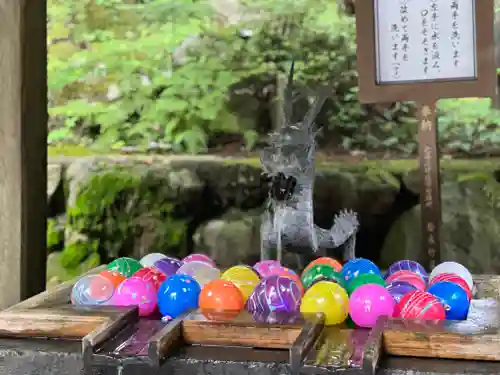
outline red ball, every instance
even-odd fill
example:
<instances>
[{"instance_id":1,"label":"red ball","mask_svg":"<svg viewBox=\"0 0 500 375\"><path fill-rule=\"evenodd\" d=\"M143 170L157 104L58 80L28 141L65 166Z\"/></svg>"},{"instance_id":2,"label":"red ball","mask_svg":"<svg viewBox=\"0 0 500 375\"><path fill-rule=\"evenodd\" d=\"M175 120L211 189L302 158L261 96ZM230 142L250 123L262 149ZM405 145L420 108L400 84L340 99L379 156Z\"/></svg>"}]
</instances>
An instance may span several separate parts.
<instances>
[{"instance_id":1,"label":"red ball","mask_svg":"<svg viewBox=\"0 0 500 375\"><path fill-rule=\"evenodd\" d=\"M156 269L152 267L145 267L143 268L138 270L132 277L137 278L139 278L147 282L151 282L155 288L157 290L158 290L161 284L166 280L166 276L162 273Z\"/></svg>"},{"instance_id":2,"label":"red ball","mask_svg":"<svg viewBox=\"0 0 500 375\"><path fill-rule=\"evenodd\" d=\"M463 289L464 289L468 297L469 301L472 299L472 293L467 283L464 279L457 275L452 273L443 273L437 275L433 277L429 283L429 287L434 284L438 282L445 281L450 282L456 284L462 288Z\"/></svg>"},{"instance_id":3,"label":"red ball","mask_svg":"<svg viewBox=\"0 0 500 375\"><path fill-rule=\"evenodd\" d=\"M386 280L387 285L395 281L403 281L408 283L412 285L417 289L424 292L426 288L426 284L423 278L418 274L414 272L407 270L400 270L390 275Z\"/></svg>"},{"instance_id":4,"label":"red ball","mask_svg":"<svg viewBox=\"0 0 500 375\"><path fill-rule=\"evenodd\" d=\"M400 301L396 306L394 312L393 317L405 319L439 320L445 320L446 314L444 309L439 300L428 292L418 291L413 291L403 296Z\"/></svg>"}]
</instances>

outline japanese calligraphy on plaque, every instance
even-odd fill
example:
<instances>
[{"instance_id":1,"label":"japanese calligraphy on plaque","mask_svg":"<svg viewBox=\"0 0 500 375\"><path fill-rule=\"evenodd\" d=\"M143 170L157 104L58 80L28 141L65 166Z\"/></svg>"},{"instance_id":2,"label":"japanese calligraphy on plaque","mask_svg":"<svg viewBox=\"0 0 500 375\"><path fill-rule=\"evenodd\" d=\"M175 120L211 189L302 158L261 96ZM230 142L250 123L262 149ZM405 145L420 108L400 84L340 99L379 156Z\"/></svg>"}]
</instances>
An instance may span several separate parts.
<instances>
[{"instance_id":1,"label":"japanese calligraphy on plaque","mask_svg":"<svg viewBox=\"0 0 500 375\"><path fill-rule=\"evenodd\" d=\"M475 0L375 0L375 31L376 79L378 84L410 83L443 80L474 80L477 76L476 43Z\"/></svg>"}]
</instances>

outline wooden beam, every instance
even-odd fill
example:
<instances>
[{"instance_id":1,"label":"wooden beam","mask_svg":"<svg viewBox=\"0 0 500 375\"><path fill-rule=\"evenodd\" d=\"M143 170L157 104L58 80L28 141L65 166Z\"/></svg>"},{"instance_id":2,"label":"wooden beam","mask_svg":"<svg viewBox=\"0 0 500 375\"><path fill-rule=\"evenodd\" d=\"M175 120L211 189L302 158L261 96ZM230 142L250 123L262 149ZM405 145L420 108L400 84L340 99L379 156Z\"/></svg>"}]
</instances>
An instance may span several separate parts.
<instances>
[{"instance_id":1,"label":"wooden beam","mask_svg":"<svg viewBox=\"0 0 500 375\"><path fill-rule=\"evenodd\" d=\"M46 0L0 0L0 308L6 308L45 289L46 259L46 227L47 135L47 91Z\"/></svg>"}]
</instances>

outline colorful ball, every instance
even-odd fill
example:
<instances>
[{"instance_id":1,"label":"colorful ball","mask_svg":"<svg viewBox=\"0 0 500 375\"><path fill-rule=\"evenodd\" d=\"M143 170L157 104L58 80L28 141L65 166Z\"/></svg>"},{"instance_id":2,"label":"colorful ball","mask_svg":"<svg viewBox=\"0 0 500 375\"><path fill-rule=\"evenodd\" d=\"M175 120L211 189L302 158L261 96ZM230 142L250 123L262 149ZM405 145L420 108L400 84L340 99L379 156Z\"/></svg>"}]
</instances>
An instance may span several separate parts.
<instances>
[{"instance_id":1,"label":"colorful ball","mask_svg":"<svg viewBox=\"0 0 500 375\"><path fill-rule=\"evenodd\" d=\"M151 267L144 267L135 273L132 277L137 278L139 278L147 282L151 282L153 285L156 291L157 291L162 283L166 280L166 276L155 268Z\"/></svg>"},{"instance_id":2,"label":"colorful ball","mask_svg":"<svg viewBox=\"0 0 500 375\"><path fill-rule=\"evenodd\" d=\"M197 281L201 288L209 282L220 278L220 271L216 268L207 263L203 262L196 261L192 261L182 265L177 271L177 274L187 275L193 277Z\"/></svg>"},{"instance_id":3,"label":"colorful ball","mask_svg":"<svg viewBox=\"0 0 500 375\"><path fill-rule=\"evenodd\" d=\"M396 304L400 301L403 296L411 292L419 290L415 287L415 286L405 281L393 281L393 282L387 285L386 288L392 296Z\"/></svg>"},{"instance_id":4,"label":"colorful ball","mask_svg":"<svg viewBox=\"0 0 500 375\"><path fill-rule=\"evenodd\" d=\"M430 293L417 290L418 291L411 292L403 296L399 302L395 307L393 317L405 319L441 320L445 320L446 316L445 310L439 300Z\"/></svg>"},{"instance_id":5,"label":"colorful ball","mask_svg":"<svg viewBox=\"0 0 500 375\"><path fill-rule=\"evenodd\" d=\"M414 272L405 270L401 270L394 273L387 277L386 282L389 284L395 281L404 281L413 285L417 290L425 291L426 287L426 284L424 280L421 276Z\"/></svg>"},{"instance_id":6,"label":"colorful ball","mask_svg":"<svg viewBox=\"0 0 500 375\"><path fill-rule=\"evenodd\" d=\"M245 303L253 291L260 282L260 278L257 273L254 269L247 266L239 265L238 266L234 266L228 269L221 275L221 279L229 281L233 283L237 286L240 291Z\"/></svg>"},{"instance_id":7,"label":"colorful ball","mask_svg":"<svg viewBox=\"0 0 500 375\"><path fill-rule=\"evenodd\" d=\"M209 282L202 289L199 298L199 307L202 311L213 311L217 312L222 311L235 311L237 312L242 310L244 306L244 299L238 287L230 281L217 279Z\"/></svg>"},{"instance_id":8,"label":"colorful ball","mask_svg":"<svg viewBox=\"0 0 500 375\"><path fill-rule=\"evenodd\" d=\"M428 292L439 299L445 310L447 320L465 320L468 314L470 303L469 297L464 289L458 285L448 281L443 281L432 284L428 289Z\"/></svg>"},{"instance_id":9,"label":"colorful ball","mask_svg":"<svg viewBox=\"0 0 500 375\"><path fill-rule=\"evenodd\" d=\"M300 314L294 314L279 312L268 312L256 311L251 314L255 322L260 323L279 325L291 324L295 324L301 322L301 318Z\"/></svg>"},{"instance_id":10,"label":"colorful ball","mask_svg":"<svg viewBox=\"0 0 500 375\"><path fill-rule=\"evenodd\" d=\"M349 313L351 318L358 326L370 328L375 326L378 318L382 316L392 317L394 311L395 305L394 299L385 287L377 284L365 284L357 288L350 297L349 302Z\"/></svg>"},{"instance_id":11,"label":"colorful ball","mask_svg":"<svg viewBox=\"0 0 500 375\"><path fill-rule=\"evenodd\" d=\"M330 266L326 264L320 264L314 266L310 268L302 274L301 280L304 287L306 289L310 288L313 284L318 281L325 280L336 282L342 285L343 287L344 283L341 274L337 272Z\"/></svg>"},{"instance_id":12,"label":"colorful ball","mask_svg":"<svg viewBox=\"0 0 500 375\"><path fill-rule=\"evenodd\" d=\"M346 290L350 296L357 288L358 288L363 285L368 284L376 284L385 287L385 282L383 278L379 275L377 274L373 274L367 273L369 274L361 274L357 277L352 279L348 282L346 286Z\"/></svg>"},{"instance_id":13,"label":"colorful ball","mask_svg":"<svg viewBox=\"0 0 500 375\"><path fill-rule=\"evenodd\" d=\"M280 262L275 260L265 260L263 261L257 262L253 267L258 273L259 274L261 278L265 278L271 275L274 268L279 267L281 266Z\"/></svg>"},{"instance_id":14,"label":"colorful ball","mask_svg":"<svg viewBox=\"0 0 500 375\"><path fill-rule=\"evenodd\" d=\"M335 325L343 323L346 319L348 315L348 302L349 298L346 291L337 283L329 281L319 281L309 288L304 295L300 307L300 312L304 314L309 313L325 313L325 325Z\"/></svg>"},{"instance_id":15,"label":"colorful ball","mask_svg":"<svg viewBox=\"0 0 500 375\"><path fill-rule=\"evenodd\" d=\"M349 281L349 280L358 276L361 274L371 273L381 275L379 268L372 262L370 260L362 258L357 258L348 261L343 267L341 273L345 283Z\"/></svg>"},{"instance_id":16,"label":"colorful ball","mask_svg":"<svg viewBox=\"0 0 500 375\"><path fill-rule=\"evenodd\" d=\"M126 278L125 276L120 273L116 271L106 270L103 271L98 274L109 280L113 284L115 288L119 286Z\"/></svg>"},{"instance_id":17,"label":"colorful ball","mask_svg":"<svg viewBox=\"0 0 500 375\"><path fill-rule=\"evenodd\" d=\"M246 306L247 310L251 312L259 311L264 312L297 312L299 308L302 295L300 287L295 281L290 278L277 275L272 275L260 282L248 299Z\"/></svg>"},{"instance_id":18,"label":"colorful ball","mask_svg":"<svg viewBox=\"0 0 500 375\"><path fill-rule=\"evenodd\" d=\"M292 270L291 269L280 265L281 266L272 267L269 271L268 275L266 276L279 275L281 276L286 275L290 275L297 276L297 274Z\"/></svg>"},{"instance_id":19,"label":"colorful ball","mask_svg":"<svg viewBox=\"0 0 500 375\"><path fill-rule=\"evenodd\" d=\"M166 258L167 256L161 253L150 253L141 258L140 262L143 267L153 267L155 262L159 261L158 260Z\"/></svg>"},{"instance_id":20,"label":"colorful ball","mask_svg":"<svg viewBox=\"0 0 500 375\"><path fill-rule=\"evenodd\" d=\"M153 283L144 280L140 278L132 277L125 280L119 285L113 298L113 304L120 306L138 306L139 312L139 316L145 317L150 315L155 311L157 303L157 293Z\"/></svg>"},{"instance_id":21,"label":"colorful ball","mask_svg":"<svg viewBox=\"0 0 500 375\"><path fill-rule=\"evenodd\" d=\"M342 264L335 259L334 258L326 257L320 257L309 263L303 272L307 271L310 268L316 265L322 264L326 264L332 267L335 271L340 272L342 269Z\"/></svg>"},{"instance_id":22,"label":"colorful ball","mask_svg":"<svg viewBox=\"0 0 500 375\"><path fill-rule=\"evenodd\" d=\"M208 264L212 266L212 267L216 267L215 263L208 255L197 253L193 254L191 254L182 259L182 263L186 263L194 261L203 262Z\"/></svg>"},{"instance_id":23,"label":"colorful ball","mask_svg":"<svg viewBox=\"0 0 500 375\"><path fill-rule=\"evenodd\" d=\"M424 267L417 262L412 260L401 260L392 264L389 268L386 273L386 278L392 274L396 272L404 270L413 272L421 276L424 281L427 281L428 275Z\"/></svg>"},{"instance_id":24,"label":"colorful ball","mask_svg":"<svg viewBox=\"0 0 500 375\"><path fill-rule=\"evenodd\" d=\"M455 274L459 276L466 281L468 285L470 290L472 291L474 290L473 279L472 275L467 269L467 268L460 264L452 261L447 261L449 262L444 262L435 267L432 271L429 277L429 281L439 274L446 273L450 273Z\"/></svg>"},{"instance_id":25,"label":"colorful ball","mask_svg":"<svg viewBox=\"0 0 500 375\"><path fill-rule=\"evenodd\" d=\"M116 271L120 273L126 277L130 277L137 271L143 267L140 262L134 259L127 257L123 257L115 260L108 264L107 269L112 271Z\"/></svg>"},{"instance_id":26,"label":"colorful ball","mask_svg":"<svg viewBox=\"0 0 500 375\"><path fill-rule=\"evenodd\" d=\"M171 257L166 257L156 261L153 266L156 269L160 272L165 275L166 278L168 278L175 274L178 270L183 264L181 261L175 258Z\"/></svg>"},{"instance_id":27,"label":"colorful ball","mask_svg":"<svg viewBox=\"0 0 500 375\"><path fill-rule=\"evenodd\" d=\"M162 283L158 292L158 308L162 315L172 318L176 318L183 313L187 311L198 307L198 301L201 290L200 286L192 276L176 274L170 277Z\"/></svg>"},{"instance_id":28,"label":"colorful ball","mask_svg":"<svg viewBox=\"0 0 500 375\"><path fill-rule=\"evenodd\" d=\"M113 283L108 279L99 274L95 275L89 275L81 277L75 284L72 289L70 298L73 305L101 305L108 304L112 299L115 289Z\"/></svg>"},{"instance_id":29,"label":"colorful ball","mask_svg":"<svg viewBox=\"0 0 500 375\"><path fill-rule=\"evenodd\" d=\"M468 299L471 300L472 298L472 293L466 281L456 274L448 273L437 274L431 281L430 280L429 287L434 284L438 282L445 281L451 282L456 284L463 288L466 292L468 296Z\"/></svg>"},{"instance_id":30,"label":"colorful ball","mask_svg":"<svg viewBox=\"0 0 500 375\"><path fill-rule=\"evenodd\" d=\"M280 276L285 277L286 277L291 279L295 281L299 287L301 291L301 295L304 295L305 291L305 290L300 278L295 274L291 273L285 273Z\"/></svg>"}]
</instances>

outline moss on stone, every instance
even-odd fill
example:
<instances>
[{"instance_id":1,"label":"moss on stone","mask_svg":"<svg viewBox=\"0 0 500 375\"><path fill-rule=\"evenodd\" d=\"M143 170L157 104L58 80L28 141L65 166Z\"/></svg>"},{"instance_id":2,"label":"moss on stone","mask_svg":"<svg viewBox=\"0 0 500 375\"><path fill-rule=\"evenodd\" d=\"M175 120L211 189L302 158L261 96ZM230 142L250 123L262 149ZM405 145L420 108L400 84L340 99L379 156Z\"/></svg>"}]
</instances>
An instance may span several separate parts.
<instances>
[{"instance_id":1,"label":"moss on stone","mask_svg":"<svg viewBox=\"0 0 500 375\"><path fill-rule=\"evenodd\" d=\"M316 165L319 171L327 171L336 170L340 171L365 172L372 170L381 170L395 174L404 173L412 170L418 168L418 161L415 159L399 160L367 160L356 162L352 162L334 161L330 160L326 161L317 161ZM495 157L490 159L445 159L441 160L441 168L467 172L476 171L493 171L499 168L500 160ZM226 163L236 163L247 164L256 167L260 167L260 160L256 157L250 158L238 158L225 160Z\"/></svg>"},{"instance_id":2,"label":"moss on stone","mask_svg":"<svg viewBox=\"0 0 500 375\"><path fill-rule=\"evenodd\" d=\"M73 203L67 208L67 221L65 241L65 247L60 257L60 262L66 269L71 270L78 268L80 264L90 257L100 256L100 260L104 262L120 256L138 256L153 251L159 251L180 257L185 254L189 217L176 215L179 191L183 186L178 186L179 172L137 161L122 164L96 161L91 166L81 169L87 176L75 176L76 184L69 183L70 196L75 195Z\"/></svg>"}]
</instances>

